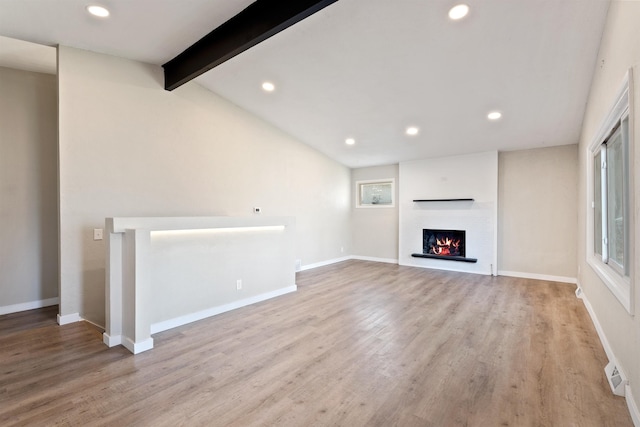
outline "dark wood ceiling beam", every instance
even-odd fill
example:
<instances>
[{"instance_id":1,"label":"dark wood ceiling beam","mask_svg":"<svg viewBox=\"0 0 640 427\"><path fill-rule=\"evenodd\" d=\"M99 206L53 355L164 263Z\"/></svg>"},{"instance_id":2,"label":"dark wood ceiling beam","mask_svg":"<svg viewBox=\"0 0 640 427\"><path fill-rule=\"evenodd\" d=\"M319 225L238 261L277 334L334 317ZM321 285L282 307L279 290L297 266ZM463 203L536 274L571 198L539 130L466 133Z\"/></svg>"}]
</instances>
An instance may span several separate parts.
<instances>
[{"instance_id":1,"label":"dark wood ceiling beam","mask_svg":"<svg viewBox=\"0 0 640 427\"><path fill-rule=\"evenodd\" d=\"M204 73L294 24L304 19L338 0L257 0L237 15L215 29L174 58L163 65L165 78L165 90L172 90Z\"/></svg>"}]
</instances>

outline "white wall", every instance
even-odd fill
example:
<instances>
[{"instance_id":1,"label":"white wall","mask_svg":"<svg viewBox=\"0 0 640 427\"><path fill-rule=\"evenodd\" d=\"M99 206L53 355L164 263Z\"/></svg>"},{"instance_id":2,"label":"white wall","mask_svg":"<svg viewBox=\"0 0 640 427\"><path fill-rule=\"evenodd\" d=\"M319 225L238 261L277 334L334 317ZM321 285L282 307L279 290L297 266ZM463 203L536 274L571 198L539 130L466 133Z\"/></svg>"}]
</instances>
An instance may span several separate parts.
<instances>
[{"instance_id":1,"label":"white wall","mask_svg":"<svg viewBox=\"0 0 640 427\"><path fill-rule=\"evenodd\" d=\"M577 219L577 204L578 154L577 145L565 146L499 153L498 263L500 274L552 278L565 281L575 282L577 275L577 230L575 226Z\"/></svg>"},{"instance_id":2,"label":"white wall","mask_svg":"<svg viewBox=\"0 0 640 427\"><path fill-rule=\"evenodd\" d=\"M353 196L351 201L352 209L352 240L353 248L350 254L357 258L391 262L397 262L398 258L398 203L396 199L394 207L374 208L356 208L356 181L393 178L395 181L395 194L397 200L399 179L398 172L399 168L396 164L355 169L351 170L351 187Z\"/></svg>"},{"instance_id":3,"label":"white wall","mask_svg":"<svg viewBox=\"0 0 640 427\"><path fill-rule=\"evenodd\" d=\"M203 311L215 307L295 287L295 256L294 252L295 222L290 218L262 216L258 218L212 218L213 227L207 231L193 232L151 232L149 248L149 280L158 295L154 295L150 322L157 323ZM216 233L214 228L274 226L283 225L282 230L250 230ZM237 280L241 281L241 289L237 289ZM263 220L258 222L248 220Z\"/></svg>"},{"instance_id":4,"label":"white wall","mask_svg":"<svg viewBox=\"0 0 640 427\"><path fill-rule=\"evenodd\" d=\"M498 152L476 154L402 162L399 167L399 203L399 264L483 274L495 274L497 265L497 238ZM466 258L477 258L477 263L471 263L410 257L412 253L422 253L422 232L424 228L466 230ZM452 199L454 198L474 198L475 202L413 202L414 199Z\"/></svg>"},{"instance_id":5,"label":"white wall","mask_svg":"<svg viewBox=\"0 0 640 427\"><path fill-rule=\"evenodd\" d=\"M58 250L57 191L57 101L56 76L0 67L0 314L55 304L58 293Z\"/></svg>"},{"instance_id":6,"label":"white wall","mask_svg":"<svg viewBox=\"0 0 640 427\"><path fill-rule=\"evenodd\" d=\"M342 257L341 247L351 248L350 215L351 197L349 169L330 159L192 82L172 92L163 91L162 68L154 66L62 46L59 50L61 280L61 316L77 314L99 324L104 323L104 242L92 240L92 228L103 228L105 217L141 216L252 215L253 206L262 207L264 216L296 216L296 256L305 265Z\"/></svg>"},{"instance_id":7,"label":"white wall","mask_svg":"<svg viewBox=\"0 0 640 427\"><path fill-rule=\"evenodd\" d=\"M591 198L587 196L587 167L591 167L591 157L588 153L588 147L612 106L614 99L628 68L633 68L635 106L632 114L635 151L630 162L633 166L635 193L635 205L632 210L635 227L635 235L631 236L637 254L640 247L640 227L638 223L640 206L640 63L640 2L622 1L613 1L610 6L607 20L601 44L581 134L579 148L578 235L578 280L612 351L629 379L636 406L640 406L640 320L640 315L630 316L586 261L587 212L590 208ZM635 311L640 310L640 258L636 255L634 261Z\"/></svg>"}]
</instances>

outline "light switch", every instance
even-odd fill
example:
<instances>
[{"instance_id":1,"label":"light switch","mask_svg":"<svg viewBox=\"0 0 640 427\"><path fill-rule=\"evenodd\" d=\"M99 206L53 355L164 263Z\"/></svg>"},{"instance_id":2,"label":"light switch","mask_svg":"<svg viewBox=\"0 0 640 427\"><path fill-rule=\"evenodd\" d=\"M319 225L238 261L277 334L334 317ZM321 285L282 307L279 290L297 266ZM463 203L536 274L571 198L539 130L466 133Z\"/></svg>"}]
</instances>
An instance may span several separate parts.
<instances>
[{"instance_id":1,"label":"light switch","mask_svg":"<svg viewBox=\"0 0 640 427\"><path fill-rule=\"evenodd\" d=\"M99 228L93 230L93 240L103 240L103 229Z\"/></svg>"}]
</instances>

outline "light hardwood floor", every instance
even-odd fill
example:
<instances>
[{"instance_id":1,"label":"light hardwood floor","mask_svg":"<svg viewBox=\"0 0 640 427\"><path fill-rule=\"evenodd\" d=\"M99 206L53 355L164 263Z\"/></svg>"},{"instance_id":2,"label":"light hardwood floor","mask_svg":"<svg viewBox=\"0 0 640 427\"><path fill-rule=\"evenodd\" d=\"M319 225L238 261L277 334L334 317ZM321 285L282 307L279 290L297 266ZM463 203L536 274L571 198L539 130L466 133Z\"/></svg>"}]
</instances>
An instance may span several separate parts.
<instances>
[{"instance_id":1,"label":"light hardwood floor","mask_svg":"<svg viewBox=\"0 0 640 427\"><path fill-rule=\"evenodd\" d=\"M101 343L101 332L86 322L56 326L54 308L0 317L0 425L217 426L466 426L633 426L624 400L611 394L602 370L607 360L584 306L574 295L575 286L550 282L445 272L360 261L350 261L299 273L297 292L155 335L155 349L135 356L120 347L109 349Z\"/></svg>"}]
</instances>

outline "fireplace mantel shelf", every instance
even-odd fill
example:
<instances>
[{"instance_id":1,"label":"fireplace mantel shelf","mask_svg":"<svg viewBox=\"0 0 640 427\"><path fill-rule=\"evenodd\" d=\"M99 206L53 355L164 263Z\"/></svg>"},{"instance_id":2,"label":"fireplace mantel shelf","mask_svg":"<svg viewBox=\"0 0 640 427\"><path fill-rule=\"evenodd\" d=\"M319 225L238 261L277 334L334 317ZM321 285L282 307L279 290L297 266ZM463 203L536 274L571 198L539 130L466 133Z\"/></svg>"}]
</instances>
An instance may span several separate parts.
<instances>
[{"instance_id":1,"label":"fireplace mantel shelf","mask_svg":"<svg viewBox=\"0 0 640 427\"><path fill-rule=\"evenodd\" d=\"M460 256L448 256L438 255L419 253L414 253L410 256L421 258L428 258L444 260L451 261L456 261L472 263L477 263L477 258L468 258Z\"/></svg>"},{"instance_id":2,"label":"fireplace mantel shelf","mask_svg":"<svg viewBox=\"0 0 640 427\"><path fill-rule=\"evenodd\" d=\"M465 201L474 201L474 199L472 198L456 198L452 199L414 199L413 202L446 202Z\"/></svg>"}]
</instances>

